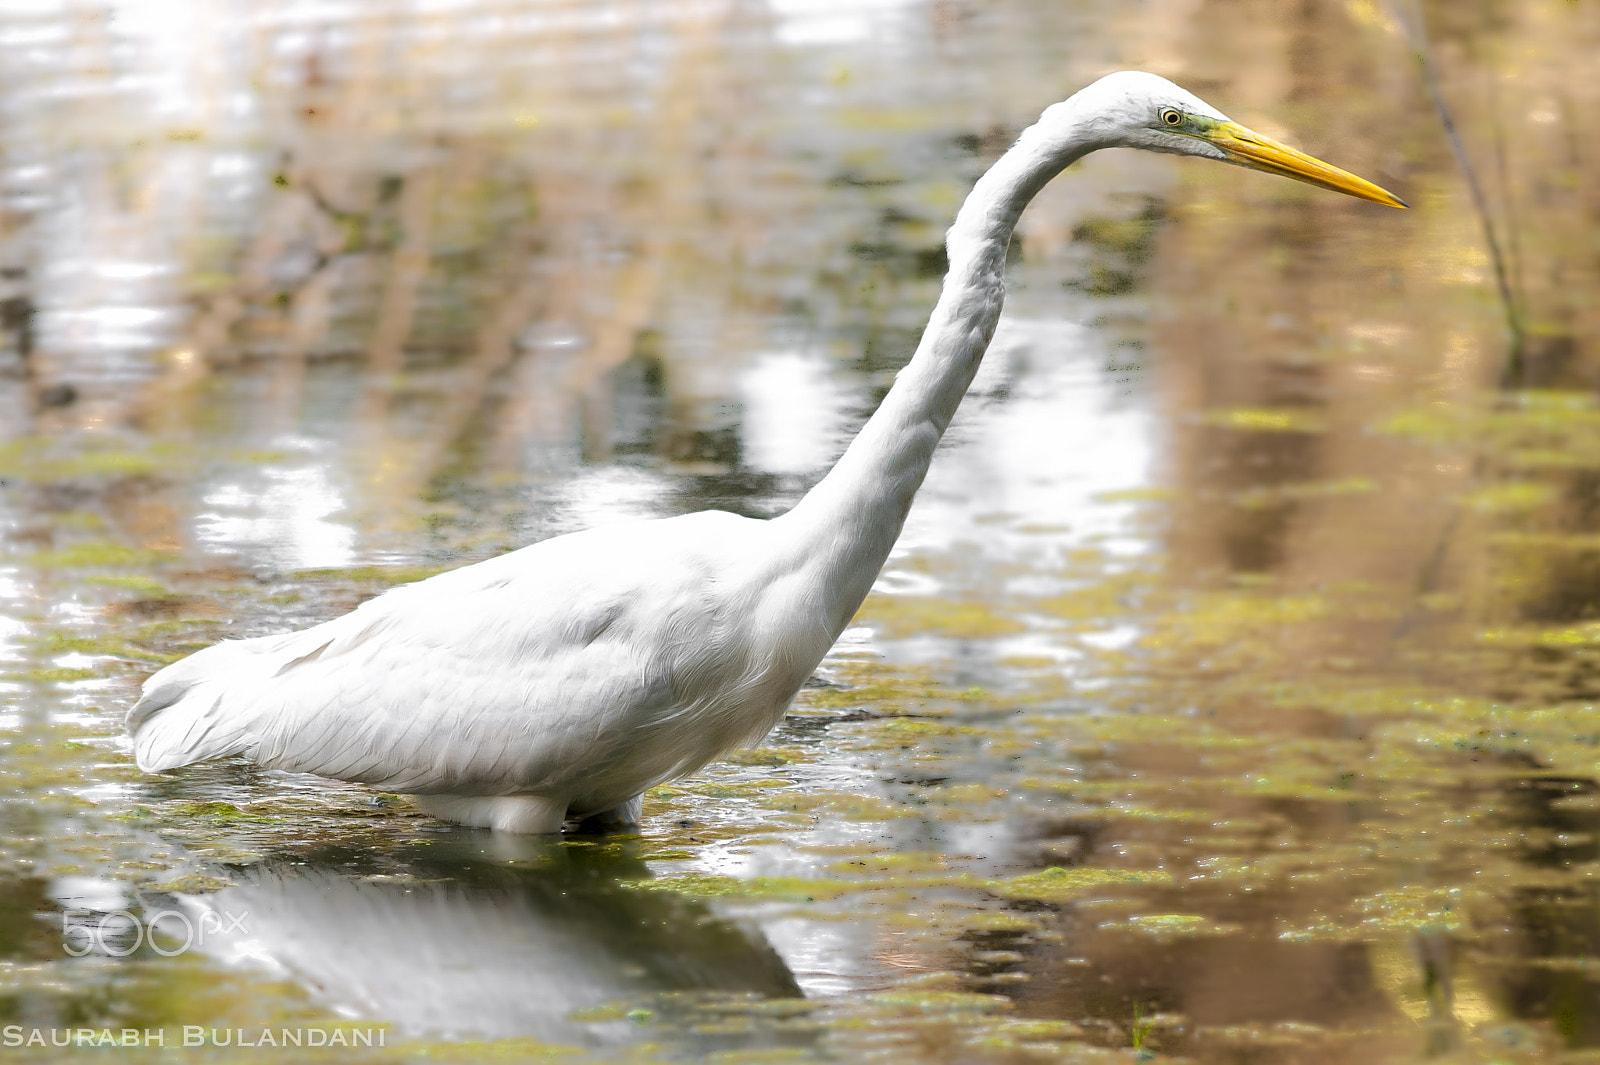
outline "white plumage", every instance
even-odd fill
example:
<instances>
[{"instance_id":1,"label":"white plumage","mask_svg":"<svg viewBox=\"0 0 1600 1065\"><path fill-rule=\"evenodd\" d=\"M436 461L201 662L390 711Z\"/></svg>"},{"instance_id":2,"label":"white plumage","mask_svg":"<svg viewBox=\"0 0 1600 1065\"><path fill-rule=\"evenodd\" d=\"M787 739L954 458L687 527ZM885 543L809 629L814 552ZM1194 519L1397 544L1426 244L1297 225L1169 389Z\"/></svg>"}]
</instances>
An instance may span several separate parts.
<instances>
[{"instance_id":1,"label":"white plumage","mask_svg":"<svg viewBox=\"0 0 1600 1065\"><path fill-rule=\"evenodd\" d=\"M268 768L307 772L422 796L425 805L499 828L550 831L568 814L594 815L625 805L650 783L691 772L735 744L757 740L774 725L829 643L824 624L796 625L809 605L786 598L772 524L711 511L667 520L624 523L557 538L389 592L332 621L290 634L221 643L152 676L128 720L141 769L160 770L215 756L239 755ZM521 797L485 805L485 819L448 802L450 798Z\"/></svg>"},{"instance_id":2,"label":"white plumage","mask_svg":"<svg viewBox=\"0 0 1600 1065\"><path fill-rule=\"evenodd\" d=\"M636 819L641 792L766 735L861 604L892 546L939 441L989 344L1002 306L1005 253L1020 210L1053 175L1090 150L1117 145L1208 157L1289 176L1379 202L1401 205L1382 189L1244 129L1163 78L1126 72L1108 76L1045 113L976 185L948 235L950 274L917 351L879 408L833 470L790 513L766 522L715 512L620 524L566 535L388 592L344 616L299 632L217 644L154 674L126 719L139 767L152 772L220 756L241 756L265 767L313 773L415 795L430 812L468 824L529 833L556 831L568 815Z\"/></svg>"}]
</instances>

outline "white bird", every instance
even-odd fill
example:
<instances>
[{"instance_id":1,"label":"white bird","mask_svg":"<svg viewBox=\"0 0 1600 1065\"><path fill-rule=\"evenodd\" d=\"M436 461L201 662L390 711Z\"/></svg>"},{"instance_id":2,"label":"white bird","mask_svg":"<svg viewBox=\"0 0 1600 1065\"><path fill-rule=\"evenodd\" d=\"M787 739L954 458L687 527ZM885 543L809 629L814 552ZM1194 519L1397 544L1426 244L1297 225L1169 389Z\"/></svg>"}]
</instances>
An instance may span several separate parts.
<instances>
[{"instance_id":1,"label":"white bird","mask_svg":"<svg viewBox=\"0 0 1600 1065\"><path fill-rule=\"evenodd\" d=\"M240 756L267 768L318 774L415 796L422 808L447 820L512 832L555 833L569 816L626 822L638 819L642 792L766 735L854 615L891 550L937 447L991 340L1003 304L1005 255L1020 212L1049 180L1089 151L1118 146L1207 158L1282 175L1393 207L1407 206L1382 188L1248 130L1162 77L1123 71L1103 78L1044 113L974 186L947 235L949 273L915 354L839 462L788 514L765 521L715 511L608 526L564 535L390 591L341 617L298 632L220 643L156 672L126 719L139 767L152 772L220 756Z\"/></svg>"}]
</instances>

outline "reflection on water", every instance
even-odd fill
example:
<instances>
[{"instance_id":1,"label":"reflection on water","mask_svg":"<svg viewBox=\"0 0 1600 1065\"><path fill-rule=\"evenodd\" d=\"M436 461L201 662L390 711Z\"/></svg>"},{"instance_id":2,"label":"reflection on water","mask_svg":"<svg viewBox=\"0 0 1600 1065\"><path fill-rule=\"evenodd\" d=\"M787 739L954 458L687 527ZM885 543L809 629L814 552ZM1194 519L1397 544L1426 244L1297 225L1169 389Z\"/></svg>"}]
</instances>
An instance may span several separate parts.
<instances>
[{"instance_id":1,"label":"reflection on water","mask_svg":"<svg viewBox=\"0 0 1600 1065\"><path fill-rule=\"evenodd\" d=\"M1507 348L1478 224L1401 32L1382 4L952 2L593 3L16 3L0 17L0 877L0 1017L42 1025L322 1023L341 1010L442 1039L517 1034L590 1045L640 1039L639 1055L786 1052L805 1060L1006 1061L1134 1049L1202 1061L1546 1060L1596 1044L1595 693L1600 690L1596 229L1592 5L1425 5L1437 63L1502 230L1529 343L1525 390L1494 393ZM1416 209L1389 213L1259 174L1125 152L1091 157L1042 195L1019 230L1007 319L872 599L767 745L648 795L643 841L577 839L526 855L471 852L414 811L355 789L221 765L148 779L131 768L117 725L143 675L200 645L323 621L396 582L601 521L718 507L760 517L789 507L841 449L915 346L942 271L941 233L970 182L1041 107L1118 65L1170 73L1241 120L1404 192ZM186 898L192 907L247 907L262 921L212 954L65 957L62 914Z\"/></svg>"},{"instance_id":2,"label":"reflection on water","mask_svg":"<svg viewBox=\"0 0 1600 1065\"><path fill-rule=\"evenodd\" d=\"M238 483L219 484L201 501L211 509L196 516L195 539L200 543L231 553L244 546L252 553L288 570L348 566L354 562L354 530L337 519L345 508L340 493L328 483L329 469L325 462L316 462L314 449L303 445L298 450L312 451L310 464L296 468L278 463L261 471L268 487L257 489Z\"/></svg>"},{"instance_id":3,"label":"reflection on water","mask_svg":"<svg viewBox=\"0 0 1600 1065\"><path fill-rule=\"evenodd\" d=\"M582 1043L617 1035L618 1023L587 1024L569 1018L582 1010L672 991L726 992L748 997L794 997L799 991L780 958L759 936L712 917L704 907L671 894L624 888L618 882L649 876L643 863L549 843L489 839L483 834L457 833L435 844L374 861L358 852L317 852L291 862L268 862L251 868L238 886L183 900L194 927L218 929L201 948L227 962L265 968L308 987L316 998L341 1012L391 1022L398 1034L491 1037L530 1036Z\"/></svg>"},{"instance_id":4,"label":"reflection on water","mask_svg":"<svg viewBox=\"0 0 1600 1065\"><path fill-rule=\"evenodd\" d=\"M778 352L757 357L741 377L741 457L746 467L766 473L795 476L812 475L827 469L842 450L851 421L851 393L830 371L829 360L821 353Z\"/></svg>"}]
</instances>

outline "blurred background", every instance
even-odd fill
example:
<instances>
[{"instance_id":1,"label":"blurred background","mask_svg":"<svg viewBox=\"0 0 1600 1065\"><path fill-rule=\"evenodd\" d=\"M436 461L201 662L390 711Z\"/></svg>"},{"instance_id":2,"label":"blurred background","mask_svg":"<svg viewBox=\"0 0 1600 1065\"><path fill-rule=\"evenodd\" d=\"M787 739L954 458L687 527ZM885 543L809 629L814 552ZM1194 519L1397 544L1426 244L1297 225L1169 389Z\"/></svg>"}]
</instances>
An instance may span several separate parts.
<instances>
[{"instance_id":1,"label":"blurred background","mask_svg":"<svg viewBox=\"0 0 1600 1065\"><path fill-rule=\"evenodd\" d=\"M1575 2L837 0L5 0L0 5L0 771L0 1017L33 1026L382 1022L417 1055L450 1057L469 1038L511 1040L501 1051L764 1060L1023 1061L1182 1054L1201 1061L1580 1060L1600 1045L1600 811L1594 774L1600 663L1600 81L1600 6ZM642 836L505 849L361 790L223 765L146 778L131 768L119 724L144 675L201 645L323 621L391 585L601 521L714 508L767 517L790 507L842 450L912 353L946 267L941 235L972 182L1047 105L1121 67L1168 75L1239 121L1380 183L1413 204L1405 213L1201 161L1106 151L1072 167L1031 206L1014 241L1006 321L873 598L769 746L650 795ZM129 935L160 906L259 914L244 937L170 958ZM69 916L124 921L81 959L62 953Z\"/></svg>"}]
</instances>

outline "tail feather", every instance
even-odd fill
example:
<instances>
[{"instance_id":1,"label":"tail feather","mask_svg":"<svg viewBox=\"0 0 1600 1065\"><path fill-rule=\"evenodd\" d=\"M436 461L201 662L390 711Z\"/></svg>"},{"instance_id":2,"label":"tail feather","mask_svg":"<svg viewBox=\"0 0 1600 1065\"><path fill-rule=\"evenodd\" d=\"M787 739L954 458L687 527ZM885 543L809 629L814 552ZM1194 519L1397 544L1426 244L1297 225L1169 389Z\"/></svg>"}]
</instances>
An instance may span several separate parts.
<instances>
[{"instance_id":1,"label":"tail feather","mask_svg":"<svg viewBox=\"0 0 1600 1065\"><path fill-rule=\"evenodd\" d=\"M125 722L140 770L160 771L211 758L249 753L260 741L253 733L251 715L241 712L245 694L283 665L283 651L295 654L291 647L304 633L222 642L163 668L145 682L141 699L129 710Z\"/></svg>"}]
</instances>

